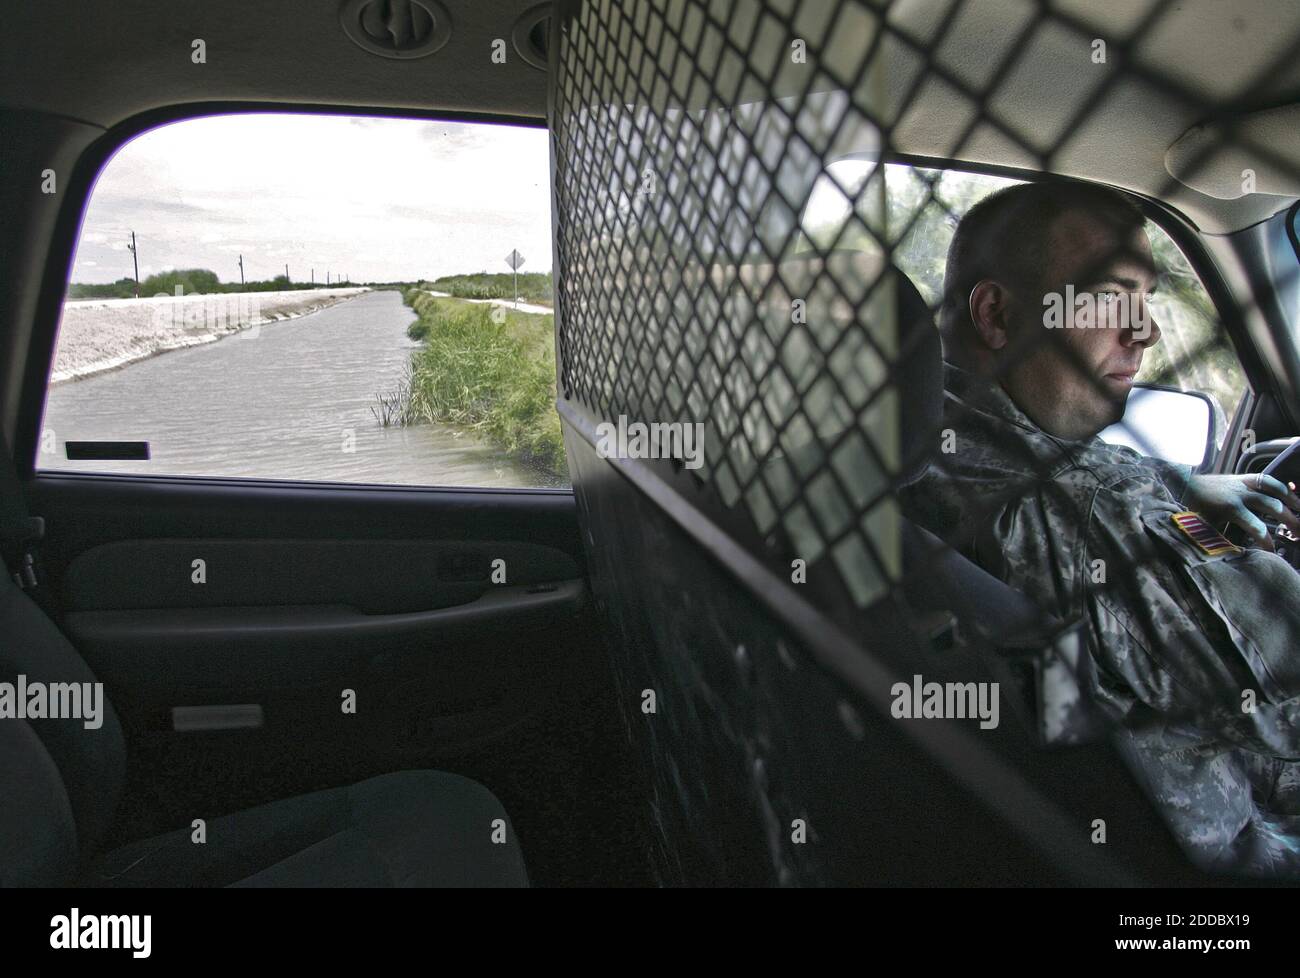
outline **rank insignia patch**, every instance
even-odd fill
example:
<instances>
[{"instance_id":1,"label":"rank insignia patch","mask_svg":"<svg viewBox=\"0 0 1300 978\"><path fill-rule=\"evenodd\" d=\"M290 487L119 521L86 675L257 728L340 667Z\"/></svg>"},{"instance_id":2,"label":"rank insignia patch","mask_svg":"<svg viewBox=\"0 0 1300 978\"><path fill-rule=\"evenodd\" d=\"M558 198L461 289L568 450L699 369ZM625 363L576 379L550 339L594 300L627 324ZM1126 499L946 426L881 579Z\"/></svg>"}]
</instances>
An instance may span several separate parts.
<instances>
[{"instance_id":1,"label":"rank insignia patch","mask_svg":"<svg viewBox=\"0 0 1300 978\"><path fill-rule=\"evenodd\" d=\"M1241 549L1233 544L1209 524L1197 513L1189 511L1172 514L1171 518L1175 524L1201 551L1210 556L1216 556L1227 553L1239 553Z\"/></svg>"}]
</instances>

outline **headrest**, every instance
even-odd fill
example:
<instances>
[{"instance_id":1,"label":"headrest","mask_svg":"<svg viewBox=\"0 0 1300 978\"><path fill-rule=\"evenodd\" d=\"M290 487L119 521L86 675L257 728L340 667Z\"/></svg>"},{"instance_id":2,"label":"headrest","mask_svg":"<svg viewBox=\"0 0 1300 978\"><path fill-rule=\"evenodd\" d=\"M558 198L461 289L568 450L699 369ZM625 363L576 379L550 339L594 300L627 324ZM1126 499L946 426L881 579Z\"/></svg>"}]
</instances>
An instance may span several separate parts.
<instances>
[{"instance_id":1,"label":"headrest","mask_svg":"<svg viewBox=\"0 0 1300 978\"><path fill-rule=\"evenodd\" d=\"M942 347L931 311L916 286L902 271L891 265L887 272L895 281L899 352L894 374L899 401L901 467L898 478L899 487L915 481L927 470L938 443L938 436L942 423L944 398Z\"/></svg>"},{"instance_id":2,"label":"headrest","mask_svg":"<svg viewBox=\"0 0 1300 978\"><path fill-rule=\"evenodd\" d=\"M828 374L841 391L847 387L851 378L868 387L885 383L892 386L897 398L898 448L899 466L892 480L895 490L917 480L926 471L937 444L943 409L943 366L940 338L922 294L904 273L869 252L835 249L823 256L789 259L782 263L775 281L784 291L780 296L810 296L808 321L830 325L817 339L825 350L840 339L833 330L857 329L868 338L867 346L879 355L857 360L850 358L789 357L790 347L781 347L788 358L782 362L798 389L810 389L815 378ZM814 471L826 464L820 444L790 445L786 450L803 458L800 471ZM886 332L879 328L888 309L897 328ZM835 425L843 422L843 414L833 414L830 438L834 439ZM864 473L876 467L866 456L861 461ZM785 310L784 302L772 302L773 308Z\"/></svg>"}]
</instances>

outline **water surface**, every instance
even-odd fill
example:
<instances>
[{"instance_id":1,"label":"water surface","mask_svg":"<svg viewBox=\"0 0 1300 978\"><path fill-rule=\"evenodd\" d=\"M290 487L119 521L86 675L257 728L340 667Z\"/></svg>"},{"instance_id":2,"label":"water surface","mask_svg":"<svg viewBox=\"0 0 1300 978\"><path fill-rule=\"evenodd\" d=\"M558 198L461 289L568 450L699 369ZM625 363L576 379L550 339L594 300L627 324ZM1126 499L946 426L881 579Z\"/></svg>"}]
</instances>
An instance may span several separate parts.
<instances>
[{"instance_id":1,"label":"water surface","mask_svg":"<svg viewBox=\"0 0 1300 978\"><path fill-rule=\"evenodd\" d=\"M53 434L53 451L40 454L38 466L50 469L173 475L223 476L395 484L500 487L558 487L568 482L503 457L501 449L468 433L434 425L382 428L371 411L377 394L397 390L416 345L404 332L414 316L395 291L372 292L303 317L265 325L204 345L167 352L106 373L60 384L50 390L43 428ZM63 453L65 440L149 441L152 457L150 461L70 462Z\"/></svg>"}]
</instances>

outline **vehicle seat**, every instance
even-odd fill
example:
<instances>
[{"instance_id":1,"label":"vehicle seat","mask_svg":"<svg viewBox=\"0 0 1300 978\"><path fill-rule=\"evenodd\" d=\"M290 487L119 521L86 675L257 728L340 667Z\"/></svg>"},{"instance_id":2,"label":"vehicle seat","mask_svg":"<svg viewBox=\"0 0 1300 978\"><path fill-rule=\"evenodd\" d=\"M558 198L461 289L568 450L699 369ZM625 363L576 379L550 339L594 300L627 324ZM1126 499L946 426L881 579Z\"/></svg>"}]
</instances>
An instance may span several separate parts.
<instances>
[{"instance_id":1,"label":"vehicle seat","mask_svg":"<svg viewBox=\"0 0 1300 978\"><path fill-rule=\"evenodd\" d=\"M293 797L222 817L206 818L206 842L194 843L188 827L102 854L98 852L118 806L125 768L125 743L116 713L105 697L102 726L87 730L82 719L0 719L0 777L8 796L0 811L0 885L217 886L515 887L528 885L524 862L506 811L488 789L468 778L437 771L408 771L383 775L349 786ZM80 683L96 681L88 666L44 612L5 573L0 590L0 682ZM494 821L505 822L505 843L492 842Z\"/></svg>"}]
</instances>

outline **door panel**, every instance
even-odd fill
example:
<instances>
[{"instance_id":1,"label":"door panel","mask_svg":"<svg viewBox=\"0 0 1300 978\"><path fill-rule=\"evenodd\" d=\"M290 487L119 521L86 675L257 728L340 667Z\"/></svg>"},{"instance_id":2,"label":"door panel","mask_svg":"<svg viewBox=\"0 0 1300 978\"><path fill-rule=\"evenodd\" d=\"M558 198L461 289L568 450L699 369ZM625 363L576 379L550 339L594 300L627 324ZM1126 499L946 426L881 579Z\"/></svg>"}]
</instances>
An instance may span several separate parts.
<instances>
[{"instance_id":1,"label":"door panel","mask_svg":"<svg viewBox=\"0 0 1300 978\"><path fill-rule=\"evenodd\" d=\"M225 540L218 538L130 540L96 546L78 555L69 566L64 588L69 610L171 608L314 604L335 601L377 616L423 611L461 604L501 585L532 585L579 577L577 561L558 548L506 540L441 542L425 540L335 540L301 539L267 540L243 537ZM501 561L498 583L491 582L493 561Z\"/></svg>"},{"instance_id":2,"label":"door panel","mask_svg":"<svg viewBox=\"0 0 1300 978\"><path fill-rule=\"evenodd\" d=\"M172 708L188 700L229 703L251 696L256 703L272 707L279 693L315 684L343 689L361 672L382 661L389 668L421 668L435 674L444 685L429 695L441 699L460 691L445 689L446 673L460 665L469 681L481 683L486 676L497 676L503 686L528 665L526 659L513 663L509 632L528 634L560 628L575 619L585 591L582 580L499 588L453 607L393 614L367 614L342 604L184 608L70 612L64 626L97 674L125 692L122 698L136 710ZM491 637L496 643L493 649L479 648Z\"/></svg>"},{"instance_id":3,"label":"door panel","mask_svg":"<svg viewBox=\"0 0 1300 978\"><path fill-rule=\"evenodd\" d=\"M425 490L225 481L202 482L40 473L30 486L30 505L47 520L41 563L56 614L122 714L131 761L123 837L174 827L178 821L401 768L446 767L493 778L475 767L483 757L510 759L560 705L601 688L600 652L587 622L585 569L571 493ZM230 707L231 729L177 732L171 711L179 707ZM494 560L504 560L504 583L491 580ZM203 560L204 584L196 583L194 560ZM343 710L348 695L354 696L355 713Z\"/></svg>"}]
</instances>

